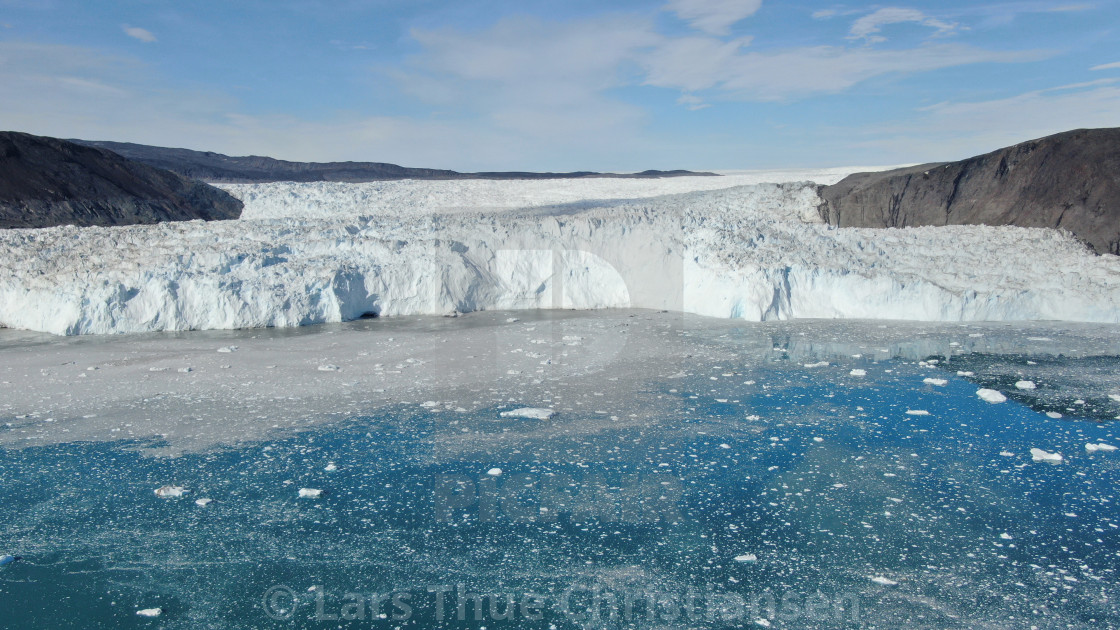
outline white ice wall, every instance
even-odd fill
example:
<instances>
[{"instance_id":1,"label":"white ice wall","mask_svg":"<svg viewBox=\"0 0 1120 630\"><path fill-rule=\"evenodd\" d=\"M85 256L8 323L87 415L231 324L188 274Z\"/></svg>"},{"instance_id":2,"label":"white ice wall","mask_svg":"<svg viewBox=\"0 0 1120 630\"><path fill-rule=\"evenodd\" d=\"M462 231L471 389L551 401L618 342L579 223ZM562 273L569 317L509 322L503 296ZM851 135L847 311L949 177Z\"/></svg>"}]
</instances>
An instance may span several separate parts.
<instances>
[{"instance_id":1,"label":"white ice wall","mask_svg":"<svg viewBox=\"0 0 1120 630\"><path fill-rule=\"evenodd\" d=\"M810 184L760 185L628 201L606 201L551 207L538 195L533 208L451 212L425 207L427 198L450 198L448 191L424 195L425 186L439 192L441 182L412 182L414 205L369 204L353 193L328 194L316 189L311 216L298 216L292 185L254 186L246 214L260 218L208 223L196 222L114 228L63 228L0 231L0 325L64 334L79 334L301 325L353 319L372 311L383 315L438 314L494 309L643 307L758 321L802 317L934 320L1061 320L1120 322L1120 258L1093 256L1069 237L1044 229L956 227L897 230L835 230L815 222L816 187ZM333 190L346 185L324 184L321 189Z\"/></svg>"}]
</instances>

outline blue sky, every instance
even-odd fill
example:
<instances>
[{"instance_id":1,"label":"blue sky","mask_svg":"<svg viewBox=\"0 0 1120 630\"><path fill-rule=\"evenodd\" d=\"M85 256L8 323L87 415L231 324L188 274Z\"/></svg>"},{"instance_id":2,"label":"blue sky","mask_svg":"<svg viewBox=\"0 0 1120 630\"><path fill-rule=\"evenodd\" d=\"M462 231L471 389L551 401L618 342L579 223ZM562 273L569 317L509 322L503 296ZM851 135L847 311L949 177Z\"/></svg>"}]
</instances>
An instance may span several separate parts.
<instances>
[{"instance_id":1,"label":"blue sky","mask_svg":"<svg viewBox=\"0 0 1120 630\"><path fill-rule=\"evenodd\" d=\"M365 160L464 170L634 170L650 168L731 169L896 164L961 158L1024 140L1078 127L1120 126L1120 0L957 1L872 4L765 0L557 1L219 0L0 0L0 128L57 136L126 141L300 160Z\"/></svg>"}]
</instances>

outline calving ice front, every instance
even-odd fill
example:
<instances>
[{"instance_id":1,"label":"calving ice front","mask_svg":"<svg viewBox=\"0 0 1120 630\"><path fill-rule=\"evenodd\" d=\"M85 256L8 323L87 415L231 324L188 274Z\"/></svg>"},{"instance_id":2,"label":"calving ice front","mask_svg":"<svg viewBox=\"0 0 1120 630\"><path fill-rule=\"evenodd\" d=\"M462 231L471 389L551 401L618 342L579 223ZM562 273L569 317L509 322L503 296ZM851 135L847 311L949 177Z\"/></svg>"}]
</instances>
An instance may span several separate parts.
<instances>
[{"instance_id":1,"label":"calving ice front","mask_svg":"<svg viewBox=\"0 0 1120 630\"><path fill-rule=\"evenodd\" d=\"M795 318L868 318L950 321L977 320L1054 320L1120 322L1120 258L1095 255L1072 237L1055 230L980 226L921 227L898 230L832 228L819 219L817 183L832 183L841 171L783 173L798 183L757 183L764 175L665 179L653 190L662 196L641 198L638 184L617 180L461 182L422 181L358 184L264 184L223 186L246 203L241 220L101 228L62 227L0 232L0 325L67 335L302 325L380 315L441 314L499 309L588 309L638 307L758 321Z\"/></svg>"}]
</instances>

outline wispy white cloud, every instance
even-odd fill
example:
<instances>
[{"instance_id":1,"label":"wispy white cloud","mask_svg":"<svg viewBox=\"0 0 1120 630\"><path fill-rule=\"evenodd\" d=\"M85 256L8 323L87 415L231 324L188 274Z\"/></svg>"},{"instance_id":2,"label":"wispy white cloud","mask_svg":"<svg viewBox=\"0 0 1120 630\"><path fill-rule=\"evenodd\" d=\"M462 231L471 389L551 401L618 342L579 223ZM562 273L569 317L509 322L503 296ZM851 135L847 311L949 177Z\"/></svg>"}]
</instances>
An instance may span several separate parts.
<instances>
[{"instance_id":1,"label":"wispy white cloud","mask_svg":"<svg viewBox=\"0 0 1120 630\"><path fill-rule=\"evenodd\" d=\"M696 111L710 107L710 104L705 103L702 98L691 94L682 94L677 100L678 104L686 106L690 111Z\"/></svg>"},{"instance_id":2,"label":"wispy white cloud","mask_svg":"<svg viewBox=\"0 0 1120 630\"><path fill-rule=\"evenodd\" d=\"M875 150L876 159L887 163L912 160L918 146L927 160L960 159L1019 142L1077 128L1120 127L1120 79L1106 79L1032 91L1001 99L970 102L945 102L919 110L919 116L913 119L862 130L871 138L859 144L862 148Z\"/></svg>"},{"instance_id":3,"label":"wispy white cloud","mask_svg":"<svg viewBox=\"0 0 1120 630\"><path fill-rule=\"evenodd\" d=\"M839 13L836 9L824 9L823 10L819 10L812 13L811 16L814 19L820 20L829 19L838 15Z\"/></svg>"},{"instance_id":4,"label":"wispy white cloud","mask_svg":"<svg viewBox=\"0 0 1120 630\"><path fill-rule=\"evenodd\" d=\"M696 29L714 35L727 35L734 24L753 15L761 8L762 0L670 0L666 8L676 14Z\"/></svg>"},{"instance_id":5,"label":"wispy white cloud","mask_svg":"<svg viewBox=\"0 0 1120 630\"><path fill-rule=\"evenodd\" d=\"M130 26L126 24L122 26L123 32L133 38L145 43L152 43L158 41L155 35L149 31L143 28Z\"/></svg>"},{"instance_id":6,"label":"wispy white cloud","mask_svg":"<svg viewBox=\"0 0 1120 630\"><path fill-rule=\"evenodd\" d=\"M883 26L905 23L915 23L935 29L935 35L949 35L958 29L960 25L931 17L919 10L906 8L886 7L860 18L854 22L850 30L849 39L865 41L871 43L887 41L881 34Z\"/></svg>"},{"instance_id":7,"label":"wispy white cloud","mask_svg":"<svg viewBox=\"0 0 1120 630\"><path fill-rule=\"evenodd\" d=\"M989 26L1002 26L1011 23L1021 15L1032 14L1063 13L1074 13L1096 9L1095 5L1087 3L1073 4L1056 4L1051 0L1028 0L1030 1L1004 2L990 4L982 3L966 8L954 10L954 15L961 16L979 16L983 18L982 25Z\"/></svg>"},{"instance_id":8,"label":"wispy white cloud","mask_svg":"<svg viewBox=\"0 0 1120 630\"><path fill-rule=\"evenodd\" d=\"M719 49L713 44L706 48L697 44L686 50L675 50L670 64L650 67L647 84L687 91L716 90L725 98L753 101L783 101L825 93L837 93L878 76L911 74L978 63L1012 63L1038 60L1051 54L1044 51L1024 51L1014 52L992 51L961 44L929 44L910 49L890 50L828 46L789 49L784 51L739 53L725 49L718 55ZM650 59L655 63L660 59L654 54Z\"/></svg>"},{"instance_id":9,"label":"wispy white cloud","mask_svg":"<svg viewBox=\"0 0 1120 630\"><path fill-rule=\"evenodd\" d=\"M1045 12L1051 12L1055 13L1064 12L1078 12L1090 10L1096 7L1092 4L1086 3L1080 4L1072 4L1053 6L1046 9Z\"/></svg>"},{"instance_id":10,"label":"wispy white cloud","mask_svg":"<svg viewBox=\"0 0 1120 630\"><path fill-rule=\"evenodd\" d=\"M1095 66L1089 69L1092 71L1098 71L1107 70L1120 69L1120 62L1114 62Z\"/></svg>"}]
</instances>

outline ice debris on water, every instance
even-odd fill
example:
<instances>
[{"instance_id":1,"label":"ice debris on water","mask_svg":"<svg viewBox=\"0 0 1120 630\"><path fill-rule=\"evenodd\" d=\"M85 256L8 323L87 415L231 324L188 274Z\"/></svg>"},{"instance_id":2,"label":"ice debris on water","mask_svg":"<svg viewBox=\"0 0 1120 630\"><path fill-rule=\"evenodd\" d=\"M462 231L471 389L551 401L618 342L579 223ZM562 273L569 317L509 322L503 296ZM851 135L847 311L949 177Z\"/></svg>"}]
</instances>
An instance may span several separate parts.
<instances>
[{"instance_id":1,"label":"ice debris on water","mask_svg":"<svg viewBox=\"0 0 1120 630\"><path fill-rule=\"evenodd\" d=\"M155 495L160 498L177 498L183 496L186 492L184 487L172 485L166 485L158 488L154 491Z\"/></svg>"},{"instance_id":2,"label":"ice debris on water","mask_svg":"<svg viewBox=\"0 0 1120 630\"><path fill-rule=\"evenodd\" d=\"M1117 450L1117 447L1113 445L1105 443L1087 443L1085 446L1085 450L1089 453L1094 453L1099 451L1108 452L1112 452Z\"/></svg>"},{"instance_id":3,"label":"ice debris on water","mask_svg":"<svg viewBox=\"0 0 1120 630\"><path fill-rule=\"evenodd\" d=\"M1033 390L1037 388L1037 385L1033 381L1025 380L1020 380L1015 383L1015 388L1022 390Z\"/></svg>"},{"instance_id":4,"label":"ice debris on water","mask_svg":"<svg viewBox=\"0 0 1120 630\"><path fill-rule=\"evenodd\" d=\"M325 372L337 372L341 370L341 367L331 364L324 364L317 367L318 371Z\"/></svg>"},{"instance_id":5,"label":"ice debris on water","mask_svg":"<svg viewBox=\"0 0 1120 630\"><path fill-rule=\"evenodd\" d=\"M867 373L866 370L860 369L853 369L848 373L852 376L856 376L859 377L866 376Z\"/></svg>"},{"instance_id":6,"label":"ice debris on water","mask_svg":"<svg viewBox=\"0 0 1120 630\"><path fill-rule=\"evenodd\" d=\"M0 555L0 568L6 567L20 560L20 557L11 555Z\"/></svg>"},{"instance_id":7,"label":"ice debris on water","mask_svg":"<svg viewBox=\"0 0 1120 630\"><path fill-rule=\"evenodd\" d=\"M156 608L142 609L137 611L136 615L143 617L154 618L161 616L163 612L162 608Z\"/></svg>"},{"instance_id":8,"label":"ice debris on water","mask_svg":"<svg viewBox=\"0 0 1120 630\"><path fill-rule=\"evenodd\" d=\"M1031 448L1030 451L1033 462L1043 462L1057 464L1061 463L1065 460L1062 455L1058 453L1053 453L1037 448Z\"/></svg>"},{"instance_id":9,"label":"ice debris on water","mask_svg":"<svg viewBox=\"0 0 1120 630\"><path fill-rule=\"evenodd\" d=\"M735 557L734 560L740 563L752 563L757 562L757 556L752 553L747 553Z\"/></svg>"},{"instance_id":10,"label":"ice debris on water","mask_svg":"<svg viewBox=\"0 0 1120 630\"><path fill-rule=\"evenodd\" d=\"M930 415L930 412L926 410L907 410L906 413L907 415L918 416L926 416Z\"/></svg>"},{"instance_id":11,"label":"ice debris on water","mask_svg":"<svg viewBox=\"0 0 1120 630\"><path fill-rule=\"evenodd\" d=\"M516 418L538 420L548 420L559 414L552 409L542 408L520 408L512 410L500 412L500 416L504 418Z\"/></svg>"},{"instance_id":12,"label":"ice debris on water","mask_svg":"<svg viewBox=\"0 0 1120 630\"><path fill-rule=\"evenodd\" d=\"M217 351L219 353L230 353L235 352L240 348L234 344L233 346L220 347Z\"/></svg>"},{"instance_id":13,"label":"ice debris on water","mask_svg":"<svg viewBox=\"0 0 1120 630\"><path fill-rule=\"evenodd\" d=\"M320 489L304 488L300 488L298 492L299 498L316 499L321 497L323 491Z\"/></svg>"},{"instance_id":14,"label":"ice debris on water","mask_svg":"<svg viewBox=\"0 0 1120 630\"><path fill-rule=\"evenodd\" d=\"M998 391L990 389L979 389L976 393L982 400L994 404L1006 402L1007 397Z\"/></svg>"},{"instance_id":15,"label":"ice debris on water","mask_svg":"<svg viewBox=\"0 0 1120 630\"><path fill-rule=\"evenodd\" d=\"M898 582L882 576L876 576L869 578L874 582L881 585L888 586L894 586L898 584Z\"/></svg>"},{"instance_id":16,"label":"ice debris on water","mask_svg":"<svg viewBox=\"0 0 1120 630\"><path fill-rule=\"evenodd\" d=\"M213 499L207 498L200 498L195 501L195 504L200 507L206 507L213 502Z\"/></svg>"},{"instance_id":17,"label":"ice debris on water","mask_svg":"<svg viewBox=\"0 0 1120 630\"><path fill-rule=\"evenodd\" d=\"M503 472L501 468L494 467L487 471L487 475L492 476L500 476Z\"/></svg>"},{"instance_id":18,"label":"ice debris on water","mask_svg":"<svg viewBox=\"0 0 1120 630\"><path fill-rule=\"evenodd\" d=\"M925 378L922 383L935 386L944 386L949 382L945 379L933 378Z\"/></svg>"}]
</instances>

